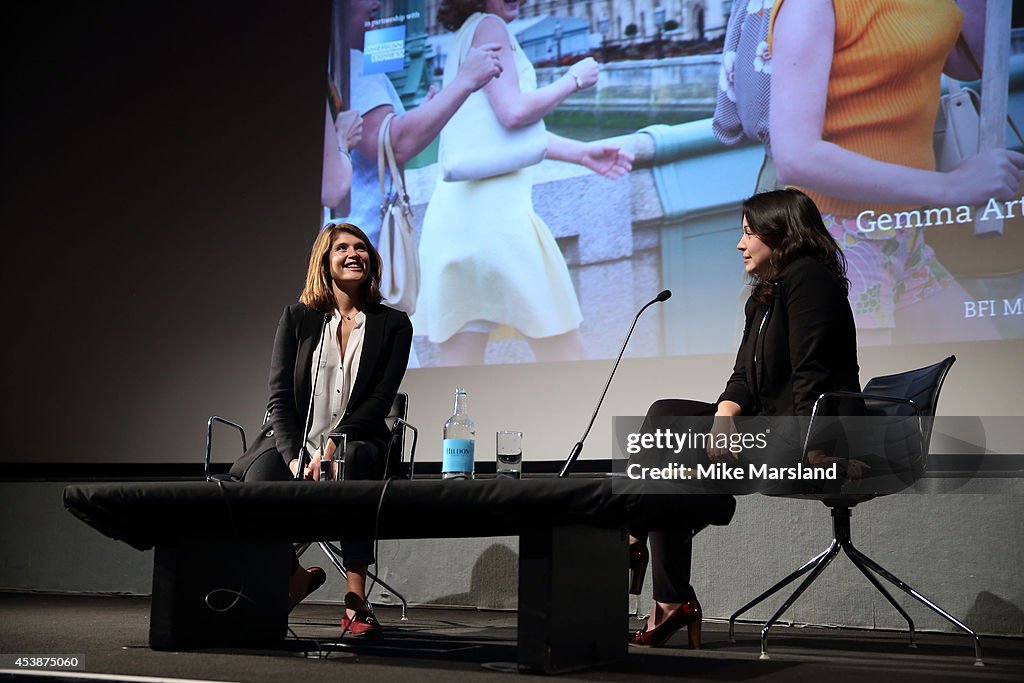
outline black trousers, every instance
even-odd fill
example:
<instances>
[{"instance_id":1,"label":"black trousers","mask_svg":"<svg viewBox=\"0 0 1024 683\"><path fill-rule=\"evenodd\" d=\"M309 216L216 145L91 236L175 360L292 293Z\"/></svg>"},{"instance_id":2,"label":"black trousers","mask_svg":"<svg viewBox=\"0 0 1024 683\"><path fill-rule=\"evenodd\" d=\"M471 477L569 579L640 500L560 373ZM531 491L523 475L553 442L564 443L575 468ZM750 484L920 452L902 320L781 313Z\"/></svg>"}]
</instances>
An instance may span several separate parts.
<instances>
[{"instance_id":1,"label":"black trousers","mask_svg":"<svg viewBox=\"0 0 1024 683\"><path fill-rule=\"evenodd\" d=\"M692 530L649 531L635 528L629 532L642 543L650 542L650 560L653 584L653 599L665 603L683 603L697 598L690 582L692 559ZM663 399L652 404L646 416L644 430L671 426L672 418L682 418L688 428L692 426L710 429L716 407L714 404L684 399ZM648 453L640 458L650 461L659 459L659 454ZM677 494L682 495L694 495L699 500L699 494ZM662 493L652 495L675 495ZM654 461L646 464L661 464Z\"/></svg>"},{"instance_id":2,"label":"black trousers","mask_svg":"<svg viewBox=\"0 0 1024 683\"><path fill-rule=\"evenodd\" d=\"M631 534L642 541L649 540L654 600L666 603L680 603L695 599L695 592L690 582L691 574L693 529L648 532L644 529L631 529ZM765 433L764 447L747 449L738 453L740 463L753 462L779 466L796 465L801 455L799 436L800 425L797 418L776 418L772 420L763 416L745 417L737 429L748 434ZM668 429L678 434L689 431L707 433L713 425L715 404L683 399L664 399L654 402L648 411L642 431L649 432L659 429ZM657 488L671 492L651 495L689 495L699 504L703 494L791 493L793 484L785 482L777 485L747 479L739 481L706 481L695 487L688 482ZM643 465L662 466L669 462L683 464L693 467L710 462L705 449L692 447L676 452L650 450L636 456ZM835 450L834 438L828 448Z\"/></svg>"},{"instance_id":3,"label":"black trousers","mask_svg":"<svg viewBox=\"0 0 1024 683\"><path fill-rule=\"evenodd\" d=\"M347 444L345 458L345 478L353 480L378 480L383 478L385 463L385 449L383 444L373 441L352 441ZM294 478L280 453L274 448L270 448L256 455L240 474L242 481L286 481ZM365 566L374 563L373 546L373 539L361 539L340 542L343 562L346 569L352 566ZM293 571L299 567L297 557L293 563Z\"/></svg>"}]
</instances>

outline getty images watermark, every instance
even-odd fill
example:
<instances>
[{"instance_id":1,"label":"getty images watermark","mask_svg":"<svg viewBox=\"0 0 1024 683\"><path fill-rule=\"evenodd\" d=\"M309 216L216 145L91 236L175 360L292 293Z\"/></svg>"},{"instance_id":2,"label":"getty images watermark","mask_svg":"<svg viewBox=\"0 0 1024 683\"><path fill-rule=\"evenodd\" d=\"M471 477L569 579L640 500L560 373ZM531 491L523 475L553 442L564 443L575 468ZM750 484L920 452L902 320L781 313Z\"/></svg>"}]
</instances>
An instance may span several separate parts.
<instances>
[{"instance_id":1,"label":"getty images watermark","mask_svg":"<svg viewBox=\"0 0 1024 683\"><path fill-rule=\"evenodd\" d=\"M694 453L706 453L713 448L736 457L743 453L749 460L744 463L723 461L686 463L669 461L652 464L631 461L626 467L626 476L634 480L683 480L728 481L758 480L768 482L817 480L838 482L840 475L838 462L812 466L799 463L792 466L774 466L765 461L769 454L771 427L766 425L761 431L724 433L694 431L693 427L686 427L684 432L668 428L656 428L645 431L629 432L626 437L626 452L630 457L652 452L656 459Z\"/></svg>"},{"instance_id":2,"label":"getty images watermark","mask_svg":"<svg viewBox=\"0 0 1024 683\"><path fill-rule=\"evenodd\" d=\"M910 410L898 415L792 417L750 417L734 419L734 430L725 421L715 425L711 416L614 417L612 473L624 493L748 493L885 495L895 493L999 493L1024 494L1024 420L1011 416L919 416Z\"/></svg>"}]
</instances>

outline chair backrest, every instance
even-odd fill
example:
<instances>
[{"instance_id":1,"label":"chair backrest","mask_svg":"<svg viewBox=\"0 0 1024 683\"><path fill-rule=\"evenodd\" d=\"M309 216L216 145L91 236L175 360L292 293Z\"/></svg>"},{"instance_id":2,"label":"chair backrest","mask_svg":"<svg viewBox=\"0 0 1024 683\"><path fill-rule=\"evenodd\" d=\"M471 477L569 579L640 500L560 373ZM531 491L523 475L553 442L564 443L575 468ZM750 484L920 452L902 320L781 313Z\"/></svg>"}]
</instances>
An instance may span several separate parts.
<instances>
[{"instance_id":1,"label":"chair backrest","mask_svg":"<svg viewBox=\"0 0 1024 683\"><path fill-rule=\"evenodd\" d=\"M871 378L862 391L866 394L884 396L912 401L917 410L916 414L929 419L935 415L940 391L947 373L956 360L955 356L949 356L944 360L929 366L901 373ZM894 417L915 415L914 408L906 404L877 401L866 398L865 403L867 416L887 416ZM932 419L922 420L923 446L927 450L930 440L932 425Z\"/></svg>"},{"instance_id":2,"label":"chair backrest","mask_svg":"<svg viewBox=\"0 0 1024 683\"><path fill-rule=\"evenodd\" d=\"M853 418L854 422L864 420L864 427L848 433L852 454L869 467L862 478L853 489L876 495L898 492L905 489L923 476L927 468L928 451L938 399L944 379L956 359L951 356L938 363L906 372L872 378L864 387L865 418Z\"/></svg>"},{"instance_id":3,"label":"chair backrest","mask_svg":"<svg viewBox=\"0 0 1024 683\"><path fill-rule=\"evenodd\" d=\"M405 431L398 422L399 419L406 420L408 415L408 394L399 391L395 397L389 413L385 419L388 427L391 431L391 435L386 460L385 478L409 476L403 471L405 444Z\"/></svg>"}]
</instances>

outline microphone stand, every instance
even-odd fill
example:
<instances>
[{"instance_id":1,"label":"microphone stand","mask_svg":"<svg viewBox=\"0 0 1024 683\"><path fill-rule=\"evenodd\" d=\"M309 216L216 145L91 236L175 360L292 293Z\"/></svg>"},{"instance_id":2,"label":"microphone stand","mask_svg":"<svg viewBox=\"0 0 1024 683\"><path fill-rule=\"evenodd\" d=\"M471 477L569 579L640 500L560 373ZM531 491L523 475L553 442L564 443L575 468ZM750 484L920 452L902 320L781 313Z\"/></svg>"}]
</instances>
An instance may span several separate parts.
<instances>
[{"instance_id":1,"label":"microphone stand","mask_svg":"<svg viewBox=\"0 0 1024 683\"><path fill-rule=\"evenodd\" d=\"M568 477L570 470L582 452L584 443L594 423L629 340L640 317L646 309L654 304L662 302L671 297L671 290L663 290L659 295L647 303L638 311L624 340L606 383L588 424L581 438L572 448L569 455L557 476L559 478Z\"/></svg>"}]
</instances>

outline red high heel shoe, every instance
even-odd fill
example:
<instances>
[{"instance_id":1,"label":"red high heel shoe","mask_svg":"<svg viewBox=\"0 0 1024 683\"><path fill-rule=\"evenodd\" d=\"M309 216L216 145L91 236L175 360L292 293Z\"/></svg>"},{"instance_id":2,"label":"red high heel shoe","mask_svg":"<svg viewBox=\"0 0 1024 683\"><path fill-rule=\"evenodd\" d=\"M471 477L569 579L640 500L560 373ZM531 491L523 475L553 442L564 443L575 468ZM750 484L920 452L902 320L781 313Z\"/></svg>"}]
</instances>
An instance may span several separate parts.
<instances>
[{"instance_id":1,"label":"red high heel shoe","mask_svg":"<svg viewBox=\"0 0 1024 683\"><path fill-rule=\"evenodd\" d=\"M681 605L664 616L663 621L649 631L646 622L642 628L631 635L629 644L646 647L657 647L663 645L678 630L686 625L688 633L688 642L691 649L699 649L701 640L702 611L699 602L695 599Z\"/></svg>"},{"instance_id":2,"label":"red high heel shoe","mask_svg":"<svg viewBox=\"0 0 1024 683\"><path fill-rule=\"evenodd\" d=\"M649 561L649 556L647 547L645 542L638 541L629 544L629 593L635 595L640 595Z\"/></svg>"},{"instance_id":3,"label":"red high heel shoe","mask_svg":"<svg viewBox=\"0 0 1024 683\"><path fill-rule=\"evenodd\" d=\"M349 618L346 611L341 621L341 626L343 633L347 632L353 636L379 636L382 632L382 627L369 607L367 601L360 599L355 593L347 592L344 601L346 610L351 609L355 614L354 618Z\"/></svg>"}]
</instances>

